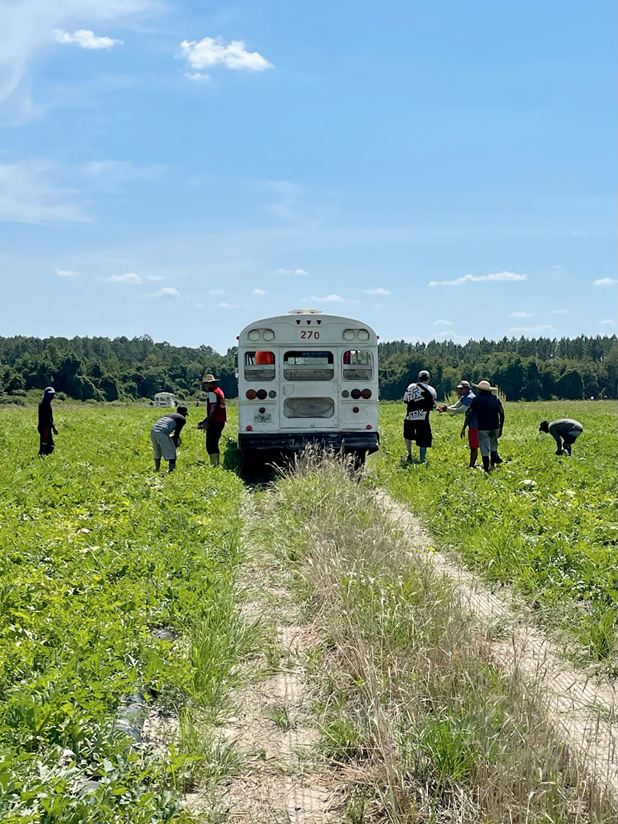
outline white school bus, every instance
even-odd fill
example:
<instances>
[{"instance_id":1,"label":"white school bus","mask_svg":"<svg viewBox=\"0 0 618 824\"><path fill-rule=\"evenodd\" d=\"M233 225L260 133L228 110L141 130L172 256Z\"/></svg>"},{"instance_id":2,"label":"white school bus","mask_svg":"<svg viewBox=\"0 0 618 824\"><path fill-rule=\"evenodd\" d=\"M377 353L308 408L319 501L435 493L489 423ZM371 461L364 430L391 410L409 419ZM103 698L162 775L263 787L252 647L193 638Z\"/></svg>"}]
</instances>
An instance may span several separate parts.
<instances>
[{"instance_id":1,"label":"white school bus","mask_svg":"<svg viewBox=\"0 0 618 824\"><path fill-rule=\"evenodd\" d=\"M153 404L156 407L174 407L177 405L175 397L173 393L165 392L159 392L154 395L154 399Z\"/></svg>"},{"instance_id":2,"label":"white school bus","mask_svg":"<svg viewBox=\"0 0 618 824\"><path fill-rule=\"evenodd\" d=\"M266 450L297 452L310 443L317 443L334 450L351 454L361 463L367 454L377 451L379 443L378 422L378 354L376 333L366 324L355 319L325 314L313 309L301 309L283 315L257 320L243 329L238 338L239 446L247 463L258 461Z\"/></svg>"}]
</instances>

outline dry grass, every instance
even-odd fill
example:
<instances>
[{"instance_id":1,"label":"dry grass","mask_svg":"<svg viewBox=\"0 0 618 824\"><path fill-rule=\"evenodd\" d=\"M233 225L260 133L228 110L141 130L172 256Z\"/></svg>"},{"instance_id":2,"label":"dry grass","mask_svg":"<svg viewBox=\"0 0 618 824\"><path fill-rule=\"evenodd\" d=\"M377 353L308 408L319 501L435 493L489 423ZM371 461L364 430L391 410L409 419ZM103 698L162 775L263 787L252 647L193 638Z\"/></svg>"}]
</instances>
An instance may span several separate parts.
<instances>
[{"instance_id":1,"label":"dry grass","mask_svg":"<svg viewBox=\"0 0 618 824\"><path fill-rule=\"evenodd\" d=\"M298 461L295 471L279 480L264 502L266 512L258 521L259 540L296 572L298 592L325 634L322 656L315 658L314 675L320 682L321 749L324 755L356 781L347 803L348 820L354 824L373 822L527 822L596 822L615 821L616 811L610 798L591 782L552 733L534 686L524 683L518 671L502 673L492 664L483 638L453 586L419 558L410 560L409 546L376 505L373 494L340 463L313 452Z\"/></svg>"}]
</instances>

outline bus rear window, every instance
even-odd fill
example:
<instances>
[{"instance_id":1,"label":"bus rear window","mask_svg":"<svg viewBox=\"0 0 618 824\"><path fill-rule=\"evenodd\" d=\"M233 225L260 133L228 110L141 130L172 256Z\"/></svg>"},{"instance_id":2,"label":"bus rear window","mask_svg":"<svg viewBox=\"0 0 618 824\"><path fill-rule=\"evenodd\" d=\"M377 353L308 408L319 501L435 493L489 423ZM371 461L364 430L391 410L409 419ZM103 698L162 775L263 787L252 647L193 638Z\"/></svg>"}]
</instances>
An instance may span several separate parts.
<instances>
[{"instance_id":1,"label":"bus rear window","mask_svg":"<svg viewBox=\"0 0 618 824\"><path fill-rule=\"evenodd\" d=\"M273 352L267 351L245 352L244 375L246 381L270 381L275 379L275 356Z\"/></svg>"},{"instance_id":2,"label":"bus rear window","mask_svg":"<svg viewBox=\"0 0 618 824\"><path fill-rule=\"evenodd\" d=\"M372 380L373 374L373 360L372 353L367 350L349 350L343 353L342 375L344 380L355 381L368 381Z\"/></svg>"},{"instance_id":3,"label":"bus rear window","mask_svg":"<svg viewBox=\"0 0 618 824\"><path fill-rule=\"evenodd\" d=\"M328 351L287 351L284 356L284 379L292 381L322 381L331 380L334 376L334 360L333 353Z\"/></svg>"}]
</instances>

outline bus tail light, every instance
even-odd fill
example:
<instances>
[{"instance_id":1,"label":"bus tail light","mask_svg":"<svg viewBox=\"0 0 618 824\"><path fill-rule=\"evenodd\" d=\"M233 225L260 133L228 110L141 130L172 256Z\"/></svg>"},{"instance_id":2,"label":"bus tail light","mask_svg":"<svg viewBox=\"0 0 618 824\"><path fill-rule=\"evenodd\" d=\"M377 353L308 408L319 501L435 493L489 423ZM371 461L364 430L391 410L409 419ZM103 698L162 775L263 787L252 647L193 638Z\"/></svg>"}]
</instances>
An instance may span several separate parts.
<instances>
[{"instance_id":1,"label":"bus tail light","mask_svg":"<svg viewBox=\"0 0 618 824\"><path fill-rule=\"evenodd\" d=\"M362 391L357 388L356 388L351 391L351 397L355 400L357 400L361 398L361 392Z\"/></svg>"},{"instance_id":2,"label":"bus tail light","mask_svg":"<svg viewBox=\"0 0 618 824\"><path fill-rule=\"evenodd\" d=\"M366 427L367 430L371 430L372 429L372 425L371 424L367 424Z\"/></svg>"},{"instance_id":3,"label":"bus tail light","mask_svg":"<svg viewBox=\"0 0 618 824\"><path fill-rule=\"evenodd\" d=\"M246 431L253 431L253 427L251 425L247 425L249 426L246 426Z\"/></svg>"},{"instance_id":4,"label":"bus tail light","mask_svg":"<svg viewBox=\"0 0 618 824\"><path fill-rule=\"evenodd\" d=\"M358 413L360 411L358 407L354 406L356 407L353 407L352 411L354 412L352 413Z\"/></svg>"},{"instance_id":5,"label":"bus tail light","mask_svg":"<svg viewBox=\"0 0 618 824\"><path fill-rule=\"evenodd\" d=\"M372 393L370 389L363 389L361 393L362 398L365 399L369 399L372 397Z\"/></svg>"},{"instance_id":6,"label":"bus tail light","mask_svg":"<svg viewBox=\"0 0 618 824\"><path fill-rule=\"evenodd\" d=\"M257 398L261 400L263 400L267 398L267 394L266 390L262 389L259 389L256 394Z\"/></svg>"},{"instance_id":7,"label":"bus tail light","mask_svg":"<svg viewBox=\"0 0 618 824\"><path fill-rule=\"evenodd\" d=\"M250 389L246 391L246 398L250 400L254 400L257 396L257 394L255 390L254 389Z\"/></svg>"}]
</instances>

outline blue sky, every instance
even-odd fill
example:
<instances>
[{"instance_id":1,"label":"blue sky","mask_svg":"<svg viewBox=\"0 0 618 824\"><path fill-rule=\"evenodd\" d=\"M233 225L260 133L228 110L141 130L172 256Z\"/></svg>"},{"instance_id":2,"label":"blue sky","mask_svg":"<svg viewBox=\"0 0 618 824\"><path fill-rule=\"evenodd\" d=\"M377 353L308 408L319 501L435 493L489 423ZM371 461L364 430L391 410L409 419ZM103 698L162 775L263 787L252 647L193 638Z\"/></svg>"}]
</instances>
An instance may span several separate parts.
<instances>
[{"instance_id":1,"label":"blue sky","mask_svg":"<svg viewBox=\"0 0 618 824\"><path fill-rule=\"evenodd\" d=\"M364 319L386 340L615 333L616 327L615 8L608 0L585 4L568 0L518 3L398 0L294 3L272 0L233 3L143 0L0 0L0 270L2 277L0 335L148 335L177 344L231 347L240 328L253 319L305 306Z\"/></svg>"}]
</instances>

